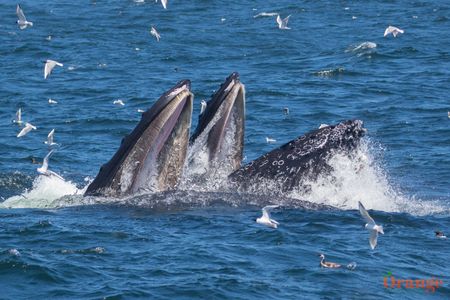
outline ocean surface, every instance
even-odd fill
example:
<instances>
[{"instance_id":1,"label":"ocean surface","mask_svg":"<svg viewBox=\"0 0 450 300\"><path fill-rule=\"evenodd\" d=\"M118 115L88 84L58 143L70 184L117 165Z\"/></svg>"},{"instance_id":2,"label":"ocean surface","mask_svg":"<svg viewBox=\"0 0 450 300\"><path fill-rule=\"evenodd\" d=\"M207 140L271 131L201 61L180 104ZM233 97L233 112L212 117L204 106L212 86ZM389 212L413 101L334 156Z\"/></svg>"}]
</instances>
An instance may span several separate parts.
<instances>
[{"instance_id":1,"label":"ocean surface","mask_svg":"<svg viewBox=\"0 0 450 300\"><path fill-rule=\"evenodd\" d=\"M196 0L186 1L169 0L167 11L153 1L81 1L27 0L20 3L28 20L35 24L24 30L17 28L16 1L0 1L0 299L192 299L450 299L450 239L437 239L433 231L442 230L450 237L450 34L450 3L446 1L301 1L273 0L241 1ZM334 124L347 119L362 119L368 131L352 159L337 156L329 163L335 168L331 177L324 176L312 183L308 193L278 197L225 193L206 183L200 191L183 188L176 192L142 195L123 200L81 197L83 190L95 177L100 167L112 157L123 138L140 120L138 109L147 110L161 94L183 79L191 79L194 98L193 124L195 128L202 98L207 100L232 71L237 71L246 87L245 163L323 124ZM384 230L374 251L369 248L367 231L356 207L360 200ZM49 148L43 143L53 128L58 146L50 161L50 168L66 180L38 175L36 170ZM442 281L438 288L395 288L383 285L385 279L433 279ZM254 223L265 204L283 204L271 214L281 225L275 230ZM24 120L38 127L20 139L16 137L21 128L12 122L19 107ZM290 15L289 30L279 30L274 17L253 17L262 12L279 12L283 18ZM341 269L320 269L318 253L325 253L327 260L343 264ZM47 58L63 63L44 81L43 69ZM394 25L406 31L398 36L383 37L386 26ZM153 24L162 36L159 42L149 33ZM276 138L275 144L266 144L266 137ZM112 104L120 98L125 106ZM285 107L289 108L289 115L282 114Z\"/></svg>"}]
</instances>

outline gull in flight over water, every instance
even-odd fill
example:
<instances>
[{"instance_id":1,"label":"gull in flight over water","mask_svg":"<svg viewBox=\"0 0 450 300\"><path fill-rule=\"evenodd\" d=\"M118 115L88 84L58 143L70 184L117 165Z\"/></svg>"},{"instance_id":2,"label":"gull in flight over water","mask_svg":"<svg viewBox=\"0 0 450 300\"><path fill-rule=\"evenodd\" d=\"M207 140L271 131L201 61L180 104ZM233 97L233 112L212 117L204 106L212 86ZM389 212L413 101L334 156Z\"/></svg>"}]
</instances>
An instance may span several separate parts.
<instances>
[{"instance_id":1,"label":"gull in flight over water","mask_svg":"<svg viewBox=\"0 0 450 300\"><path fill-rule=\"evenodd\" d=\"M272 209L277 208L280 206L278 205L269 205L262 208L262 215L261 217L256 219L256 222L263 225L274 228L276 229L279 224L278 222L270 218L270 213L268 212Z\"/></svg>"},{"instance_id":2,"label":"gull in flight over water","mask_svg":"<svg viewBox=\"0 0 450 300\"><path fill-rule=\"evenodd\" d=\"M44 79L46 79L51 73L54 67L57 66L63 67L63 64L53 60L48 60L50 59L46 60L44 70Z\"/></svg>"},{"instance_id":3,"label":"gull in flight over water","mask_svg":"<svg viewBox=\"0 0 450 300\"><path fill-rule=\"evenodd\" d=\"M277 17L276 21L278 25L278 28L283 30L290 29L292 28L288 27L287 26L288 22L291 15L290 15L283 19L281 19L280 15L277 15Z\"/></svg>"},{"instance_id":4,"label":"gull in flight over water","mask_svg":"<svg viewBox=\"0 0 450 300\"><path fill-rule=\"evenodd\" d=\"M21 8L19 4L17 4L16 13L18 17L17 23L19 27L21 30L25 29L29 26L33 26L33 23L28 21L27 21L22 9Z\"/></svg>"},{"instance_id":5,"label":"gull in flight over water","mask_svg":"<svg viewBox=\"0 0 450 300\"><path fill-rule=\"evenodd\" d=\"M385 37L390 34L391 34L395 37L399 34L403 34L404 32L405 31L401 29L394 26L388 26L385 31L384 33L384 37Z\"/></svg>"},{"instance_id":6,"label":"gull in flight over water","mask_svg":"<svg viewBox=\"0 0 450 300\"><path fill-rule=\"evenodd\" d=\"M201 106L200 115L202 115L206 109L207 105L207 102L205 100L201 100Z\"/></svg>"},{"instance_id":7,"label":"gull in flight over water","mask_svg":"<svg viewBox=\"0 0 450 300\"><path fill-rule=\"evenodd\" d=\"M161 3L164 9L167 9L167 4L168 0L161 0ZM154 2L156 3L159 1L157 0Z\"/></svg>"},{"instance_id":8,"label":"gull in flight over water","mask_svg":"<svg viewBox=\"0 0 450 300\"><path fill-rule=\"evenodd\" d=\"M254 18L263 17L275 16L279 15L278 13L274 12L260 12L262 13L258 13L258 14L253 16Z\"/></svg>"},{"instance_id":9,"label":"gull in flight over water","mask_svg":"<svg viewBox=\"0 0 450 300\"><path fill-rule=\"evenodd\" d=\"M17 136L17 138L19 138L26 135L26 134L32 130L36 130L37 128L31 124L30 123L26 123L24 128L21 130Z\"/></svg>"},{"instance_id":10,"label":"gull in flight over water","mask_svg":"<svg viewBox=\"0 0 450 300\"><path fill-rule=\"evenodd\" d=\"M54 145L58 145L55 143L54 142L54 135L55 129L52 129L48 135L47 139L48 140L43 143L47 144L50 147Z\"/></svg>"},{"instance_id":11,"label":"gull in flight over water","mask_svg":"<svg viewBox=\"0 0 450 300\"><path fill-rule=\"evenodd\" d=\"M16 113L16 119L12 121L14 122L12 123L15 123L19 125L22 125L23 124L22 117L21 118L22 112L20 107Z\"/></svg>"},{"instance_id":12,"label":"gull in flight over water","mask_svg":"<svg viewBox=\"0 0 450 300\"><path fill-rule=\"evenodd\" d=\"M378 233L384 234L383 227L379 225L377 225L373 219L368 213L364 206L363 205L359 200L358 202L359 206L359 210L361 215L367 223L365 227L370 233L370 237L369 242L372 249L372 250L376 247L377 243Z\"/></svg>"},{"instance_id":13,"label":"gull in flight over water","mask_svg":"<svg viewBox=\"0 0 450 300\"><path fill-rule=\"evenodd\" d=\"M269 144L275 143L276 141L277 140L269 137L266 137L266 142Z\"/></svg>"},{"instance_id":14,"label":"gull in flight over water","mask_svg":"<svg viewBox=\"0 0 450 300\"><path fill-rule=\"evenodd\" d=\"M43 161L42 166L39 168L37 168L38 173L42 175L49 176L55 176L62 180L64 180L61 176L54 172L50 170L48 170L49 163L49 159L55 150L53 148L45 157Z\"/></svg>"},{"instance_id":15,"label":"gull in flight over water","mask_svg":"<svg viewBox=\"0 0 450 300\"><path fill-rule=\"evenodd\" d=\"M159 42L161 36L160 35L157 31L155 27L153 26L151 26L151 30L150 31L151 35L153 35L157 40Z\"/></svg>"}]
</instances>

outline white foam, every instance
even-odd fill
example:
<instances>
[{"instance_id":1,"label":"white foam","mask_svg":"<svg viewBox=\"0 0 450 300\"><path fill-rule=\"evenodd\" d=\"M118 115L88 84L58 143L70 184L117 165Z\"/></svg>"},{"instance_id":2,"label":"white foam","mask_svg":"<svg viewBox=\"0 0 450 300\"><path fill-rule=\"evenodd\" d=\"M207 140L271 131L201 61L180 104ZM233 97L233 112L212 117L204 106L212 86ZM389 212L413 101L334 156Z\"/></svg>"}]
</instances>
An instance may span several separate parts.
<instances>
[{"instance_id":1,"label":"white foam","mask_svg":"<svg viewBox=\"0 0 450 300\"><path fill-rule=\"evenodd\" d=\"M77 189L76 185L69 181L65 181L55 176L47 176L41 175L36 177L33 183L31 190L23 192L21 195L11 197L7 199L2 203L0 205L7 208L48 208L54 206L53 202L58 199L64 196L82 194L81 190Z\"/></svg>"}]
</instances>

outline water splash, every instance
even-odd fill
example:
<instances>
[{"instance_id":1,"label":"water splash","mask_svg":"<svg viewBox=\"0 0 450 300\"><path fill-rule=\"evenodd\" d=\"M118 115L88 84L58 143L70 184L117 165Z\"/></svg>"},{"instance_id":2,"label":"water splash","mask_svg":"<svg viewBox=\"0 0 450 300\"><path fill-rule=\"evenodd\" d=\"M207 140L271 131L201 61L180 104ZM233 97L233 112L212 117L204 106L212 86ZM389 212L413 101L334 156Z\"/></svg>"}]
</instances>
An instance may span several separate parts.
<instances>
[{"instance_id":1,"label":"water splash","mask_svg":"<svg viewBox=\"0 0 450 300\"><path fill-rule=\"evenodd\" d=\"M6 208L39 208L50 207L52 206L52 202L64 196L82 194L82 190L79 190L72 182L63 180L55 176L42 176L42 175L35 178L33 182L32 187L29 191L27 190L20 195L14 196L7 199L2 203L0 205Z\"/></svg>"}]
</instances>

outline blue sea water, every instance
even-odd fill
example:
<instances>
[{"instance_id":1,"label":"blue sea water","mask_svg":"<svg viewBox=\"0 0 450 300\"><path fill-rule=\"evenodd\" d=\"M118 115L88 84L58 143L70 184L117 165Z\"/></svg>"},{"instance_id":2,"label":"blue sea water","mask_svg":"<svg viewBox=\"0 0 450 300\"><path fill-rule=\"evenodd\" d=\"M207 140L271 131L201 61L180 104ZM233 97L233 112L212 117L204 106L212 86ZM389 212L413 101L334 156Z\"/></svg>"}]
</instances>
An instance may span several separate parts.
<instances>
[{"instance_id":1,"label":"blue sea water","mask_svg":"<svg viewBox=\"0 0 450 300\"><path fill-rule=\"evenodd\" d=\"M442 230L450 236L450 121L448 117L450 73L449 1L273 1L169 0L167 11L153 1L35 1L21 1L22 10L34 26L21 31L16 24L15 1L0 2L0 197L4 208L0 209L0 298L115 299L145 298L318 299L448 299L450 295L448 260L450 256L449 240L434 238L434 230ZM151 195L130 200L126 206L111 205L108 199L87 199L71 195L83 189L115 152L123 136L130 132L141 118L138 109L148 109L161 94L182 79L190 79L195 97L193 125L199 112L201 99L207 99L232 71L238 71L246 89L245 161L251 160L316 127L349 119L362 119L368 131L358 155L363 170L355 175L354 162L342 157L333 161L334 179L322 178L312 184L312 191L297 198L336 207L332 209L310 209L299 206L284 206L272 214L281 224L277 231L256 225L262 204L282 203L283 199L234 195L212 191ZM66 183L39 177L32 159L41 160L49 149L42 143L53 127L59 148L51 159L50 168L65 177ZM386 288L382 281L388 272L399 279L441 279L444 285L433 292L422 289ZM370 249L367 232L356 208L361 200L385 230L375 251ZM19 127L11 122L21 107L24 119L38 128L18 140ZM325 253L329 260L345 264L356 262L356 269L320 269L318 253ZM274 12L290 16L289 30L278 30L274 17L255 17L259 12ZM46 58L64 63L44 81L43 67ZM382 36L387 25L398 26L406 31L396 38ZM160 43L149 34L152 24L161 32ZM265 136L277 139L275 144L266 144ZM125 107L112 104L116 99L123 99ZM283 116L282 108L289 107L290 115ZM59 103L49 105L48 98Z\"/></svg>"}]
</instances>

